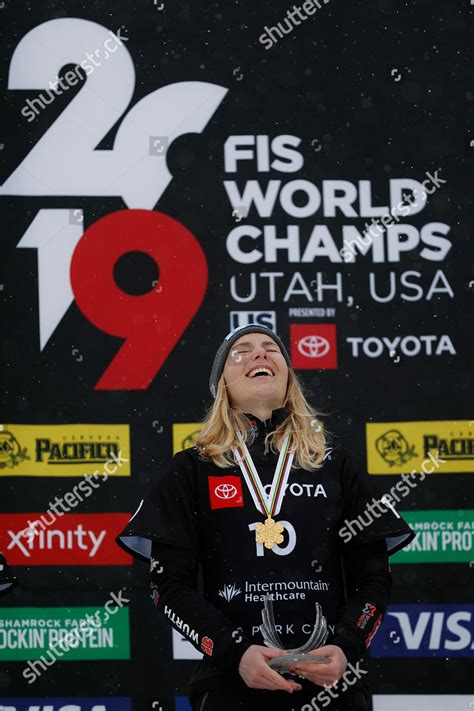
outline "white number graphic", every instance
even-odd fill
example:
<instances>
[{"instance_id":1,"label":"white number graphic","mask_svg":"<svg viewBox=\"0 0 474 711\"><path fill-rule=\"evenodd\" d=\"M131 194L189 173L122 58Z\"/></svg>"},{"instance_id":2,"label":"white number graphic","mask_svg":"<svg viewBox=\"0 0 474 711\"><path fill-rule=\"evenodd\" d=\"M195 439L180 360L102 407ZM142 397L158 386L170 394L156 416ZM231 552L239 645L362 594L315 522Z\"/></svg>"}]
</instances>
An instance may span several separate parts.
<instances>
[{"instance_id":1,"label":"white number graphic","mask_svg":"<svg viewBox=\"0 0 474 711\"><path fill-rule=\"evenodd\" d=\"M20 248L36 248L38 252L38 289L40 345L42 351L53 332L74 299L69 278L69 267L74 250L83 233L82 220L77 218L76 224L71 223L71 214L76 213L75 218L82 217L82 210L50 209L42 209L38 213L17 245Z\"/></svg>"},{"instance_id":2,"label":"white number graphic","mask_svg":"<svg viewBox=\"0 0 474 711\"><path fill-rule=\"evenodd\" d=\"M275 545L272 549L268 549L272 552L278 555L288 555L294 550L297 538L295 529L289 521L283 520L278 520L278 523L282 524L288 535L288 541L286 546ZM265 545L256 542L256 553L257 557L263 557L265 550ZM258 522L250 523L248 527L250 531L255 531Z\"/></svg>"},{"instance_id":3,"label":"white number graphic","mask_svg":"<svg viewBox=\"0 0 474 711\"><path fill-rule=\"evenodd\" d=\"M164 159L168 147L177 137L190 132L201 133L228 91L224 87L204 82L180 82L158 89L142 99L129 111L118 129L112 150L95 150L96 146L119 119L131 101L135 85L135 72L132 59L126 47L121 45L112 56L93 71L79 92L4 184L2 194L28 195L121 196L128 207L152 209L172 178ZM91 21L73 18L48 21L31 30L19 43L12 57L9 76L9 89L45 89L65 64L80 63L91 49L100 48L110 36L106 28ZM167 138L165 151L150 153L150 139L154 136Z\"/></svg>"},{"instance_id":4,"label":"white number graphic","mask_svg":"<svg viewBox=\"0 0 474 711\"><path fill-rule=\"evenodd\" d=\"M120 196L129 208L153 209L172 178L166 163L167 150L176 138L190 132L201 133L227 93L227 89L216 84L195 81L174 83L151 92L127 112L117 131L112 150L97 150L96 146L120 119L129 106L135 87L135 71L133 61L126 47L120 43L111 56L91 72L80 90L1 187L0 194L31 196ZM9 89L42 91L47 89L66 64L79 64L111 39L109 29L92 21L76 18L63 18L45 22L27 33L18 44L12 56L9 74ZM69 282L70 259L82 230L73 224L68 226L64 219L64 210L45 210L39 214L20 241L18 247L36 247L39 251L39 268L40 340L42 349L63 317L73 298ZM63 236L65 242L54 254L54 266L47 267L52 238L57 244Z\"/></svg>"}]
</instances>

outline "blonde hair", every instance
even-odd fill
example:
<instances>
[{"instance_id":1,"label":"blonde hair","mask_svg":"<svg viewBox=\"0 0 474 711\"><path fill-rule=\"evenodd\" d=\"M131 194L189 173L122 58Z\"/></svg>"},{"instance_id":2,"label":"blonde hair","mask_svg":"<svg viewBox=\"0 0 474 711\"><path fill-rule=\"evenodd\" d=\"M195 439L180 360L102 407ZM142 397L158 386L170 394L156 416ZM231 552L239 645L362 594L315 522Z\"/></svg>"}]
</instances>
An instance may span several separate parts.
<instances>
[{"instance_id":1,"label":"blonde hair","mask_svg":"<svg viewBox=\"0 0 474 711\"><path fill-rule=\"evenodd\" d=\"M292 368L289 368L287 390L283 404L289 411L288 417L278 426L266 435L265 442L271 437L270 449L275 453L280 451L285 435L292 433L291 450L295 452L292 467L312 471L320 468L328 442L329 432L322 425L318 418L320 414L306 400L302 385ZM203 457L209 458L220 468L234 467L236 463L232 448L238 444L236 429L241 431L247 444L254 442L254 435L247 417L241 412L231 407L223 374L219 380L215 399L203 419L202 427L195 441L195 445Z\"/></svg>"}]
</instances>

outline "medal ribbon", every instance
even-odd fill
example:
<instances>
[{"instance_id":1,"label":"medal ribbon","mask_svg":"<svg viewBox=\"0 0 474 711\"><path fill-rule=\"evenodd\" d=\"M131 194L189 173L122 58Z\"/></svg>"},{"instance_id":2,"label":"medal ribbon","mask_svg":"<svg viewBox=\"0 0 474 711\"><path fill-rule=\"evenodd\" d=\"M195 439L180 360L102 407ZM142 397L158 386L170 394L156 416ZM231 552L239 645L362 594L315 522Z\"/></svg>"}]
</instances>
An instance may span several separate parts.
<instances>
[{"instance_id":1,"label":"medal ribbon","mask_svg":"<svg viewBox=\"0 0 474 711\"><path fill-rule=\"evenodd\" d=\"M271 518L279 512L281 507L285 489L294 456L294 452L289 452L289 447L290 435L286 436L283 442L273 478L270 492L268 496L266 495L261 481L245 442L240 431L236 431L241 445L243 456L238 447L233 447L233 450L253 499L256 508L262 513L266 513L267 517Z\"/></svg>"}]
</instances>

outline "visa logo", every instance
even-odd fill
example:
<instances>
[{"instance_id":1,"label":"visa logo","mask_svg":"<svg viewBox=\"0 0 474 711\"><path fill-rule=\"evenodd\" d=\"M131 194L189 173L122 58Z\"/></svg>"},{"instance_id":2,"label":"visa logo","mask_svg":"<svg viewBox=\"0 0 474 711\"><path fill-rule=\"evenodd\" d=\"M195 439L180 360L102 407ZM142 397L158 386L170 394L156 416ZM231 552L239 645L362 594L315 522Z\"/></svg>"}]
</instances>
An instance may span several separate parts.
<instances>
[{"instance_id":1,"label":"visa logo","mask_svg":"<svg viewBox=\"0 0 474 711\"><path fill-rule=\"evenodd\" d=\"M192 709L188 699L188 697L184 697L178 696L176 697L175 698L175 710L173 711L192 711Z\"/></svg>"},{"instance_id":2,"label":"visa logo","mask_svg":"<svg viewBox=\"0 0 474 711\"><path fill-rule=\"evenodd\" d=\"M371 656L382 657L474 657L474 604L447 604L445 605L399 605L389 607L380 629L374 637L370 648Z\"/></svg>"},{"instance_id":3,"label":"visa logo","mask_svg":"<svg viewBox=\"0 0 474 711\"><path fill-rule=\"evenodd\" d=\"M30 697L22 698L16 698L0 699L0 710L3 711L132 711L131 697L78 697L34 698Z\"/></svg>"}]
</instances>

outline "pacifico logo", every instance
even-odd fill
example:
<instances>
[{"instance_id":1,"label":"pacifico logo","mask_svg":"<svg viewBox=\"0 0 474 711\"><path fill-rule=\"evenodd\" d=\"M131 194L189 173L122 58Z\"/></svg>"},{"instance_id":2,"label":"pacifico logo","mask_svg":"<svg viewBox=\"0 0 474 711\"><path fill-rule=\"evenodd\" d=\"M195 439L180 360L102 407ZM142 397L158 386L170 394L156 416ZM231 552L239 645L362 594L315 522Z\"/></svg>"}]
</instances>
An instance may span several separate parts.
<instances>
[{"instance_id":1,"label":"pacifico logo","mask_svg":"<svg viewBox=\"0 0 474 711\"><path fill-rule=\"evenodd\" d=\"M378 452L384 460L390 466L400 466L406 463L411 459L417 456L413 445L409 445L408 441L399 430L389 430L376 439L376 447Z\"/></svg>"},{"instance_id":2,"label":"pacifico logo","mask_svg":"<svg viewBox=\"0 0 474 711\"><path fill-rule=\"evenodd\" d=\"M85 461L99 464L104 463L111 458L112 454L118 455L119 451L118 436L114 442L88 441L74 441L74 436L71 441L60 442L56 442L48 438L36 439L36 446L35 457L36 461L47 461L50 465L57 462L72 463L81 463Z\"/></svg>"},{"instance_id":3,"label":"pacifico logo","mask_svg":"<svg viewBox=\"0 0 474 711\"><path fill-rule=\"evenodd\" d=\"M173 445L173 455L180 451L194 446L203 423L195 422L193 423L173 423L172 427Z\"/></svg>"},{"instance_id":4,"label":"pacifico logo","mask_svg":"<svg viewBox=\"0 0 474 711\"><path fill-rule=\"evenodd\" d=\"M391 474L404 473L408 462L415 471L421 471L421 465L426 458L437 456L445 461L436 473L451 473L474 472L474 430L472 421L462 420L451 420L449 421L418 421L404 422L366 423L367 456L368 470L370 474Z\"/></svg>"},{"instance_id":5,"label":"pacifico logo","mask_svg":"<svg viewBox=\"0 0 474 711\"><path fill-rule=\"evenodd\" d=\"M130 437L128 425L86 424L46 425L21 425L2 425L4 431L0 431L0 476L80 476L98 474L111 459L118 460L119 456L126 464L108 473L112 476L130 476Z\"/></svg>"},{"instance_id":6,"label":"pacifico logo","mask_svg":"<svg viewBox=\"0 0 474 711\"><path fill-rule=\"evenodd\" d=\"M11 469L25 460L30 458L27 454L27 447L22 447L14 435L9 431L0 431L0 469L7 468Z\"/></svg>"},{"instance_id":7,"label":"pacifico logo","mask_svg":"<svg viewBox=\"0 0 474 711\"><path fill-rule=\"evenodd\" d=\"M81 464L84 462L95 464L105 464L113 455L118 456L119 450L119 437L116 437L114 442L76 442L73 437L71 441L61 442L56 442L48 438L36 439L35 458L36 462L46 462L49 464Z\"/></svg>"}]
</instances>

